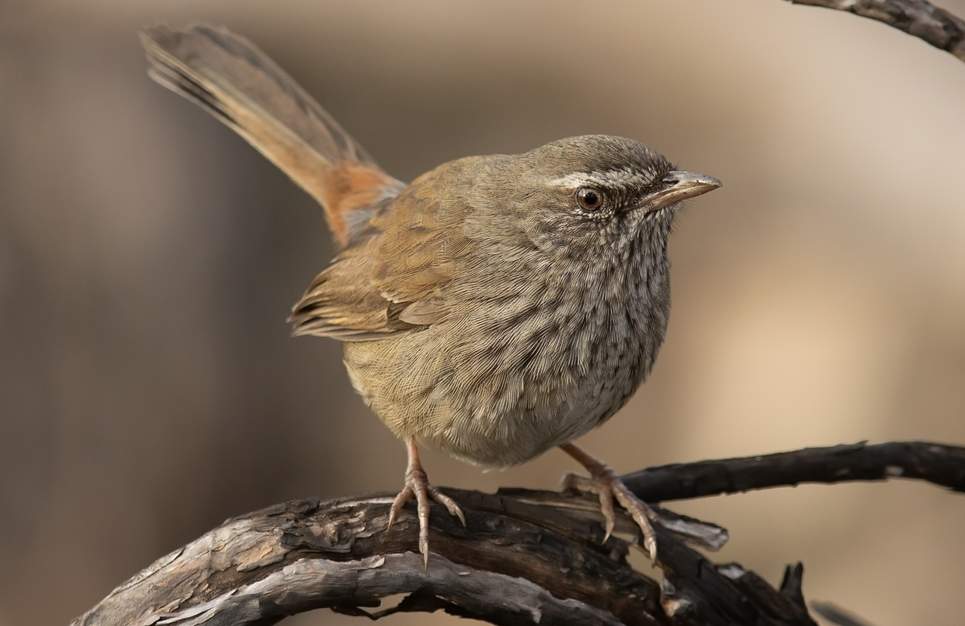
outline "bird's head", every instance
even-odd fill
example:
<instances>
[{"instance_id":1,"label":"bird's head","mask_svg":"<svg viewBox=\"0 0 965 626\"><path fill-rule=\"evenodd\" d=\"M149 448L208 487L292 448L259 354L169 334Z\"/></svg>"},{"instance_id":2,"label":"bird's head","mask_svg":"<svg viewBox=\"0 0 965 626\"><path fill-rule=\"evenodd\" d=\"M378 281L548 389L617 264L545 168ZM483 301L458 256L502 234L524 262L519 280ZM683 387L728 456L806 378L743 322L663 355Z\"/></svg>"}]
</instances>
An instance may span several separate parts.
<instances>
[{"instance_id":1,"label":"bird's head","mask_svg":"<svg viewBox=\"0 0 965 626\"><path fill-rule=\"evenodd\" d=\"M500 203L504 218L509 218L531 244L546 252L565 251L568 256L617 253L653 236L665 236L681 202L717 188L721 183L713 177L677 169L666 158L634 140L606 135L585 135L551 142L528 152L503 159L493 172L501 193L507 200Z\"/></svg>"}]
</instances>

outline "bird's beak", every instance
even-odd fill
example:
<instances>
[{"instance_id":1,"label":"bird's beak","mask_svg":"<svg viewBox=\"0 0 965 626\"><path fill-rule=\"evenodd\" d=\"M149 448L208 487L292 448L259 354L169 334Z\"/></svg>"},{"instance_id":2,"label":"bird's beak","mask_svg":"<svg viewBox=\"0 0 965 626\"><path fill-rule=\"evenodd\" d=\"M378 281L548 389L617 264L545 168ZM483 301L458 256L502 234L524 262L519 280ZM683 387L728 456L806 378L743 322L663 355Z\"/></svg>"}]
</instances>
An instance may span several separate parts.
<instances>
[{"instance_id":1,"label":"bird's beak","mask_svg":"<svg viewBox=\"0 0 965 626\"><path fill-rule=\"evenodd\" d=\"M641 207L649 212L657 210L706 193L721 186L721 182L714 177L687 171L671 171L663 177L657 190L644 197Z\"/></svg>"}]
</instances>

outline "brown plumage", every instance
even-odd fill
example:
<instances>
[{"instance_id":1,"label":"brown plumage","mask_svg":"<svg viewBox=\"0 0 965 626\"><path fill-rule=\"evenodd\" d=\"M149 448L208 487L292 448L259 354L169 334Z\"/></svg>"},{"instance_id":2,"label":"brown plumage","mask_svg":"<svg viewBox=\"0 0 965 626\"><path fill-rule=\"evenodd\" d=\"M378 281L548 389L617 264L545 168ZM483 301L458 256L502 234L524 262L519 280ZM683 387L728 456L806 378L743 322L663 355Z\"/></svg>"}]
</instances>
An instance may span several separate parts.
<instances>
[{"instance_id":1,"label":"brown plumage","mask_svg":"<svg viewBox=\"0 0 965 626\"><path fill-rule=\"evenodd\" d=\"M407 444L409 460L404 487L392 507L390 525L408 499L416 498L420 521L420 549L427 558L429 499L434 499L461 519L463 514L452 500L429 485L415 446L424 442L477 465L501 467L521 463L557 445L590 470L610 530L615 500L637 520L651 555L656 551L648 507L632 496L611 470L570 442L615 414L649 373L666 332L670 303L667 243L678 202L720 186L716 179L675 169L665 158L630 139L597 135L563 139L522 154L469 157L441 165L406 186L388 175L328 114L262 52L242 38L218 27L194 26L180 31L158 26L142 34L154 79L204 107L261 151L321 204L341 252L314 280L291 312L295 334L329 337L345 344L345 363L353 385L389 428Z\"/></svg>"}]
</instances>

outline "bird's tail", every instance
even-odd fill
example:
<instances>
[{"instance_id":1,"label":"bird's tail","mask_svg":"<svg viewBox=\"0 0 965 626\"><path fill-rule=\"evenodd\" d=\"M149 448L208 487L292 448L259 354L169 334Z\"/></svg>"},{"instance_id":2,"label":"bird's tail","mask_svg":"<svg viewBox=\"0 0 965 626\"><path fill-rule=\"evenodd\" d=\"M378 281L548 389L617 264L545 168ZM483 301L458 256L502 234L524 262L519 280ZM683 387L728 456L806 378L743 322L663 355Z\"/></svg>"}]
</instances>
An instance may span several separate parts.
<instances>
[{"instance_id":1,"label":"bird's tail","mask_svg":"<svg viewBox=\"0 0 965 626\"><path fill-rule=\"evenodd\" d=\"M149 74L156 82L199 105L239 134L283 171L323 206L331 230L337 242L344 247L362 230L380 202L397 194L403 185L384 172L361 146L312 98L264 53L247 40L221 27L193 25L183 29L156 26L143 31L140 36L150 64Z\"/></svg>"}]
</instances>

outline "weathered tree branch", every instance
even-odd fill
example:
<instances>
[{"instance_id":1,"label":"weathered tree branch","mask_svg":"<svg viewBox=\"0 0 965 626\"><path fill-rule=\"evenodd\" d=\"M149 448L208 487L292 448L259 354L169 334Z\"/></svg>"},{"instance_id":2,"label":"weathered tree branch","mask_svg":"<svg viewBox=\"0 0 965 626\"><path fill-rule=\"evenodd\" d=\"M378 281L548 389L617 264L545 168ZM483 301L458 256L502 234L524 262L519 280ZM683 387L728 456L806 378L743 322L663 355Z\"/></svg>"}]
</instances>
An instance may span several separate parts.
<instances>
[{"instance_id":1,"label":"weathered tree branch","mask_svg":"<svg viewBox=\"0 0 965 626\"><path fill-rule=\"evenodd\" d=\"M926 0L788 0L793 4L814 6L843 11L878 21L918 38L937 48L950 53L961 61L965 61L965 21L949 12L935 6Z\"/></svg>"},{"instance_id":2,"label":"weathered tree branch","mask_svg":"<svg viewBox=\"0 0 965 626\"><path fill-rule=\"evenodd\" d=\"M726 536L723 530L660 510L664 522L658 526L658 564L665 580L661 583L632 569L627 560L630 544L618 537L604 539L595 501L584 497L509 488L493 494L447 489L468 515L465 529L446 514L431 515L433 552L427 572L416 552L417 521L409 514L386 531L389 496L320 501L294 501L235 518L159 560L113 591L93 609L73 622L73 626L274 624L288 615L324 607L346 613L376 618L396 612L441 610L504 625L537 624L718 625L731 624L813 626L801 590L802 566L789 567L779 589L737 564L715 565L689 546L672 529L691 537L691 527L710 529L697 543L717 546ZM875 480L899 476L922 479L960 491L965 490L965 448L915 442L872 445L860 444L652 468L627 476L637 494L649 500L667 500L814 481ZM397 594L408 594L398 606L370 612L364 611ZM625 520L624 532L636 528Z\"/></svg>"}]
</instances>

